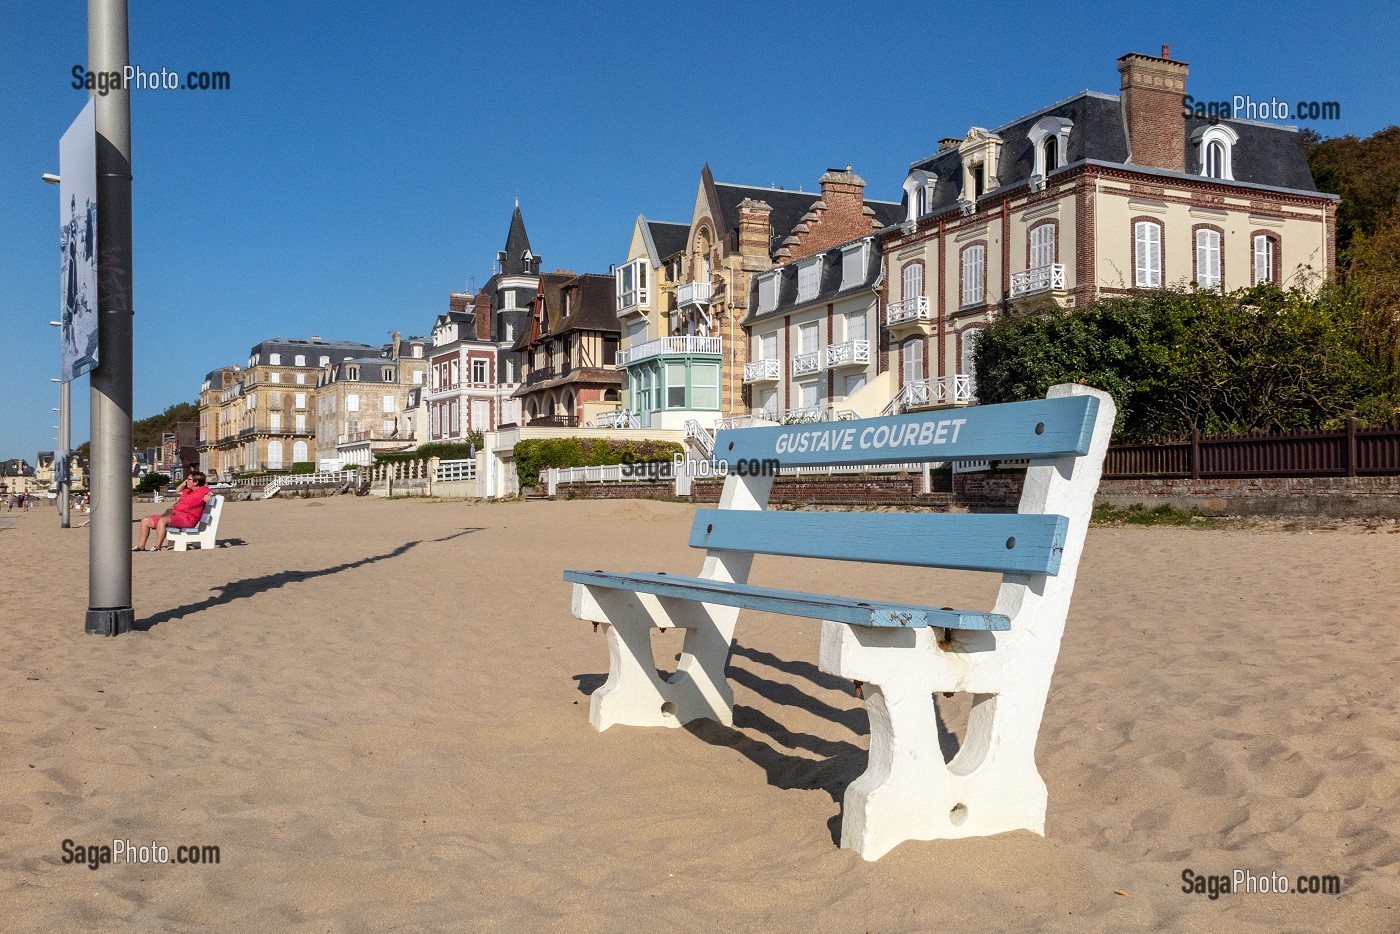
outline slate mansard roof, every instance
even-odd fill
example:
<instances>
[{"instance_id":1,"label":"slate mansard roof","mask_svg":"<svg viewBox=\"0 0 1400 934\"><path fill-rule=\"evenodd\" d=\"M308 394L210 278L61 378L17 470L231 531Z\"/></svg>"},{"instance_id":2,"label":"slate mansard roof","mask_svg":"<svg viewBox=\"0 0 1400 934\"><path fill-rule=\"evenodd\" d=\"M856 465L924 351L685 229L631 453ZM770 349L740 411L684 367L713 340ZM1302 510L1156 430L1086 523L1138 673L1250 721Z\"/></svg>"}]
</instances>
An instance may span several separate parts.
<instances>
[{"instance_id":1,"label":"slate mansard roof","mask_svg":"<svg viewBox=\"0 0 1400 934\"><path fill-rule=\"evenodd\" d=\"M757 273L751 277L749 306L750 311L741 324L746 325L786 314L800 308L820 305L863 292L870 292L873 296L880 279L882 267L882 251L873 231L870 235L838 245L814 255L819 256L822 269L816 295L798 304L797 299L798 267L812 261L812 256L789 262L765 273ZM842 256L846 248L862 241L866 242L865 269L861 279L844 290L841 286L843 277ZM764 280L775 272L779 277L777 301L774 308L759 312L758 292L760 280Z\"/></svg>"},{"instance_id":2,"label":"slate mansard roof","mask_svg":"<svg viewBox=\"0 0 1400 934\"><path fill-rule=\"evenodd\" d=\"M764 202L772 208L769 218L771 233L768 253L772 256L781 248L784 239L788 237L821 197L821 192L805 192L714 182L715 190L722 216L723 233L731 236L736 244L739 221L739 206L746 198ZM876 201L866 198L863 204L874 212L873 218L881 228L893 225L903 219L905 212L901 202Z\"/></svg>"},{"instance_id":3,"label":"slate mansard roof","mask_svg":"<svg viewBox=\"0 0 1400 934\"><path fill-rule=\"evenodd\" d=\"M1086 161L1122 166L1129 169L1157 173L1161 170L1131 164L1121 97L1088 90L990 131L1003 140L996 177L1000 187L1024 184L1033 173L1035 156L1029 133L1037 122L1048 115L1073 121L1062 162L1065 167ZM1305 192L1317 192L1296 128L1249 121L1185 117L1185 174L1198 178L1195 131L1215 123L1227 124L1240 138L1233 148L1233 181ZM911 164L910 171L922 170L935 178L933 198L928 213L938 213L953 207L962 195L962 157L954 147Z\"/></svg>"},{"instance_id":4,"label":"slate mansard roof","mask_svg":"<svg viewBox=\"0 0 1400 934\"><path fill-rule=\"evenodd\" d=\"M379 350L375 346L358 342L342 341L327 341L316 339L274 338L255 344L249 352L250 360L256 358L260 364L266 364L268 355L274 353L282 355L285 362L279 365L290 366L296 354L305 355L308 361L307 366L318 366L320 356L329 356L333 361L347 357L372 354Z\"/></svg>"},{"instance_id":5,"label":"slate mansard roof","mask_svg":"<svg viewBox=\"0 0 1400 934\"><path fill-rule=\"evenodd\" d=\"M506 244L500 259L500 276L522 276L536 274L525 266L524 254L531 249L520 209L517 202L512 214Z\"/></svg>"}]
</instances>

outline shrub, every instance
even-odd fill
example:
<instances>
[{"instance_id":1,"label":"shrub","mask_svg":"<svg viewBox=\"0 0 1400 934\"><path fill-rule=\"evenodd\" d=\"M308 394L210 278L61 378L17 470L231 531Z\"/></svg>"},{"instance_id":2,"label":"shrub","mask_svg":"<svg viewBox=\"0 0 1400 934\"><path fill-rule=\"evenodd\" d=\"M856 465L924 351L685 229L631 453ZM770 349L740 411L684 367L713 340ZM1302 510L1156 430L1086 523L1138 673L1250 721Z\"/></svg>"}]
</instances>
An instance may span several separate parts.
<instances>
[{"instance_id":1,"label":"shrub","mask_svg":"<svg viewBox=\"0 0 1400 934\"><path fill-rule=\"evenodd\" d=\"M306 474L311 474L316 473L317 466L315 462L295 462L290 470L293 475Z\"/></svg>"},{"instance_id":2,"label":"shrub","mask_svg":"<svg viewBox=\"0 0 1400 934\"><path fill-rule=\"evenodd\" d=\"M477 453L483 449L483 436L479 431L469 434L467 441L457 442L432 442L420 445L411 451L375 454L375 463L391 463L426 459L432 457L443 459L464 459L469 458L473 445Z\"/></svg>"},{"instance_id":3,"label":"shrub","mask_svg":"<svg viewBox=\"0 0 1400 934\"><path fill-rule=\"evenodd\" d=\"M161 473L152 472L147 474L140 479L134 490L135 494L143 494L152 493L163 489L171 483L171 476Z\"/></svg>"},{"instance_id":4,"label":"shrub","mask_svg":"<svg viewBox=\"0 0 1400 934\"><path fill-rule=\"evenodd\" d=\"M684 454L684 447L677 442L645 440L591 439L568 437L521 440L514 446L514 453L517 473L522 487L538 486L540 471L547 467L571 467L604 465L624 463L671 462L675 456Z\"/></svg>"},{"instance_id":5,"label":"shrub","mask_svg":"<svg viewBox=\"0 0 1400 934\"><path fill-rule=\"evenodd\" d=\"M1299 288L1284 291L1268 284L1228 294L1184 288L1163 289L1106 299L1078 311L1052 310L1003 318L989 325L975 346L979 398L986 404L1040 398L1055 383L1082 382L1111 393L1120 408L1115 428L1130 438L1183 437L1194 428L1206 435L1339 427L1349 415L1383 421L1400 413L1400 396L1378 353L1362 341L1363 304L1353 290L1330 284L1314 295Z\"/></svg>"}]
</instances>

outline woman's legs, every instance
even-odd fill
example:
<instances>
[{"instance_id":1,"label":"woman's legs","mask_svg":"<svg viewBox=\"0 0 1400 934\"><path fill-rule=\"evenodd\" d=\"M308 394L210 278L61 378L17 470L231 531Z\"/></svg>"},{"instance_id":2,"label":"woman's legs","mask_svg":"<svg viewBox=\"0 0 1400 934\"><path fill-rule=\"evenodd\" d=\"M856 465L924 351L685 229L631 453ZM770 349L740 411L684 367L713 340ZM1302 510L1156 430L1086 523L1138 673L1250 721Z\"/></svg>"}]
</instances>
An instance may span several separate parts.
<instances>
[{"instance_id":1,"label":"woman's legs","mask_svg":"<svg viewBox=\"0 0 1400 934\"><path fill-rule=\"evenodd\" d=\"M137 548L144 550L151 530L155 528L155 522L153 517L148 516L141 519L141 531L138 543Z\"/></svg>"},{"instance_id":2,"label":"woman's legs","mask_svg":"<svg viewBox=\"0 0 1400 934\"><path fill-rule=\"evenodd\" d=\"M170 524L171 517L167 515L163 515L159 519L156 527L157 531L156 538L153 548L158 551L163 547L167 530Z\"/></svg>"}]
</instances>

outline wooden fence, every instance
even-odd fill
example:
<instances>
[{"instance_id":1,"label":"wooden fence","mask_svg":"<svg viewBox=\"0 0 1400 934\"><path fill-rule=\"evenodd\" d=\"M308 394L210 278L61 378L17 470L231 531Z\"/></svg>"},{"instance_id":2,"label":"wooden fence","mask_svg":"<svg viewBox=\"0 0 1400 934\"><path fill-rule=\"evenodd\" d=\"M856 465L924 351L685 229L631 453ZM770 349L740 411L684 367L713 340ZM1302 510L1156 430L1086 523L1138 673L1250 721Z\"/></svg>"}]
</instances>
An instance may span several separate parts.
<instances>
[{"instance_id":1,"label":"wooden fence","mask_svg":"<svg viewBox=\"0 0 1400 934\"><path fill-rule=\"evenodd\" d=\"M1261 435L1201 438L1197 432L1188 440L1172 442L1118 443L1110 445L1104 467L1104 479L1211 479L1281 477L1346 477L1400 474L1400 425L1358 429L1354 420L1349 420L1346 429L1326 432L1289 432Z\"/></svg>"}]
</instances>

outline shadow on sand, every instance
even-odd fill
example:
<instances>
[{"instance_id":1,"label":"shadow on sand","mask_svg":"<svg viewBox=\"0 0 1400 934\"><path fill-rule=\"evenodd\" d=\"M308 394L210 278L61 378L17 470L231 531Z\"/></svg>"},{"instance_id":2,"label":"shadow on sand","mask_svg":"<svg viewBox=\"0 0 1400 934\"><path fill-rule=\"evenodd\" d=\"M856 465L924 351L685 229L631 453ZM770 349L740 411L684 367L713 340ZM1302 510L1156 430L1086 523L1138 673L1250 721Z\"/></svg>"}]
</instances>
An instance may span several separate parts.
<instances>
[{"instance_id":1,"label":"shadow on sand","mask_svg":"<svg viewBox=\"0 0 1400 934\"><path fill-rule=\"evenodd\" d=\"M685 725L685 730L708 744L733 748L762 769L770 786L787 790L822 790L841 806L847 786L866 770L868 755L865 746L834 738L795 731L761 710L735 703L733 727L708 720L696 720ZM811 663L785 659L735 642L727 672L730 680L779 707L791 707L806 711L861 738L869 734L869 718L864 708L839 708L792 685L764 678L749 666L738 667L736 658L806 679L819 688L851 695L854 687L849 681L827 674ZM946 724L940 709L937 715L938 741L946 761L958 752L960 739ZM607 674L586 673L573 676L581 693L590 694L605 683ZM841 816L839 812L827 823L834 843L839 845Z\"/></svg>"},{"instance_id":2,"label":"shadow on sand","mask_svg":"<svg viewBox=\"0 0 1400 934\"><path fill-rule=\"evenodd\" d=\"M133 628L138 631L148 631L156 625L276 589L291 584L352 570L402 555L421 543L420 539L402 544L389 552L316 570L291 570L235 581L212 588L215 595L199 602L170 609L135 622ZM459 531L431 541L443 542L483 529L479 528L464 528ZM228 539L229 543L247 544L240 539Z\"/></svg>"}]
</instances>

